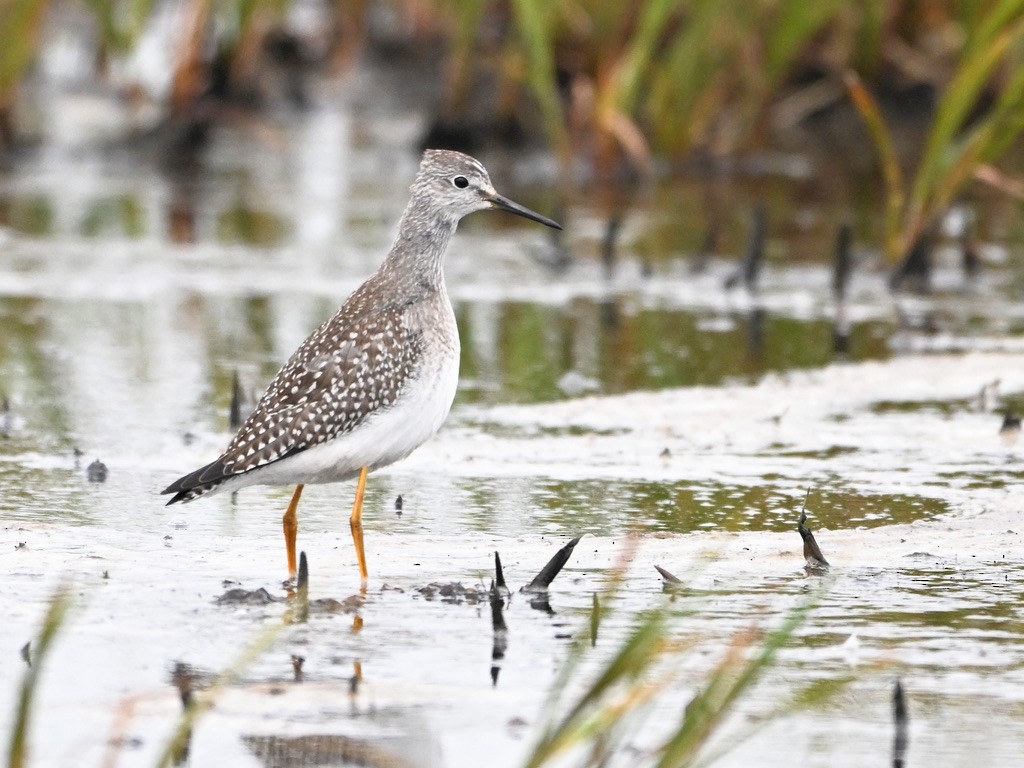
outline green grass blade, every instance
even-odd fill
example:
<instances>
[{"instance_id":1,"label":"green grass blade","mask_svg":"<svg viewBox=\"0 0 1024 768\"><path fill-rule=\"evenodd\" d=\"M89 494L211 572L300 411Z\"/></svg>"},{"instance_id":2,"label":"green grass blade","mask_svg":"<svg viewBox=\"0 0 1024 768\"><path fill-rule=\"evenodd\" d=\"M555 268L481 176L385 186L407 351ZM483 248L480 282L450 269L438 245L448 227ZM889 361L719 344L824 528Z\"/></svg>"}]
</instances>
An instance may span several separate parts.
<instances>
[{"instance_id":1,"label":"green grass blade","mask_svg":"<svg viewBox=\"0 0 1024 768\"><path fill-rule=\"evenodd\" d=\"M996 163L1014 144L1024 132L1024 72L1019 72L1004 89L994 110L971 131L969 135L950 149L951 165L937 182L929 197L917 211L917 217L908 223L912 235L917 235L927 226L929 219L946 209L972 178L980 165Z\"/></svg>"},{"instance_id":2,"label":"green grass blade","mask_svg":"<svg viewBox=\"0 0 1024 768\"><path fill-rule=\"evenodd\" d=\"M40 634L31 647L31 665L25 674L20 691L8 752L8 768L24 768L27 764L27 742L29 733L32 704L36 689L46 658L54 640L66 617L71 601L67 589L62 587L56 593L52 599L44 619Z\"/></svg>"},{"instance_id":3,"label":"green grass blade","mask_svg":"<svg viewBox=\"0 0 1024 768\"><path fill-rule=\"evenodd\" d=\"M901 230L906 202L903 174L892 135L885 122L878 103L853 72L846 72L844 81L852 102L864 121L879 155L886 194L885 241L884 250L888 261L896 262L902 254Z\"/></svg>"},{"instance_id":4,"label":"green grass blade","mask_svg":"<svg viewBox=\"0 0 1024 768\"><path fill-rule=\"evenodd\" d=\"M665 32L665 28L678 6L677 0L650 0L642 10L636 33L631 37L620 76L617 103L620 111L629 115L634 114L642 86L648 79L650 66L657 56L659 45Z\"/></svg>"},{"instance_id":5,"label":"green grass blade","mask_svg":"<svg viewBox=\"0 0 1024 768\"><path fill-rule=\"evenodd\" d=\"M742 641L737 644L719 667L703 690L695 696L688 707L680 728L665 744L657 768L682 768L691 764L712 733L732 710L739 698L752 687L762 673L773 661L778 650L791 639L797 628L803 624L817 598L812 598L790 613L781 627L768 635L760 644L760 649L754 658L745 662L740 659L746 644Z\"/></svg>"},{"instance_id":6,"label":"green grass blade","mask_svg":"<svg viewBox=\"0 0 1024 768\"><path fill-rule=\"evenodd\" d=\"M21 81L35 57L40 35L40 29L49 4L49 0L7 0L0 14L0 108L9 107L13 99L13 90Z\"/></svg>"},{"instance_id":7,"label":"green grass blade","mask_svg":"<svg viewBox=\"0 0 1024 768\"><path fill-rule=\"evenodd\" d=\"M977 51L992 44L996 37L1024 11L1024 0L1002 0L988 15L979 21L981 8L977 4L963 20L963 26L969 37L963 53L964 58L973 57ZM961 7L970 5L962 2Z\"/></svg>"},{"instance_id":8,"label":"green grass blade","mask_svg":"<svg viewBox=\"0 0 1024 768\"><path fill-rule=\"evenodd\" d=\"M887 0L863 0L860 4L860 16L855 35L855 45L852 54L852 67L862 77L870 78L874 76L882 60L885 37L885 27Z\"/></svg>"},{"instance_id":9,"label":"green grass blade","mask_svg":"<svg viewBox=\"0 0 1024 768\"><path fill-rule=\"evenodd\" d=\"M232 684L258 657L271 647L281 633L289 625L284 620L272 625L260 633L258 637L249 645L229 668L220 675L211 687L205 698L212 702L228 686ZM208 709L209 705L194 703L185 708L172 736L158 760L157 764L159 768L165 768L179 764L181 756L187 753L186 747L197 722Z\"/></svg>"},{"instance_id":10,"label":"green grass blade","mask_svg":"<svg viewBox=\"0 0 1024 768\"><path fill-rule=\"evenodd\" d=\"M86 5L91 9L99 28L102 45L111 52L120 53L130 52L141 36L155 5L155 0L128 0L128 2L119 2L115 0L85 0Z\"/></svg>"},{"instance_id":11,"label":"green grass blade","mask_svg":"<svg viewBox=\"0 0 1024 768\"><path fill-rule=\"evenodd\" d=\"M546 131L555 146L565 155L568 150L568 139L555 77L556 72L554 50L552 5L544 0L513 0L513 11L517 26L524 45L528 66L528 81L540 108Z\"/></svg>"},{"instance_id":12,"label":"green grass blade","mask_svg":"<svg viewBox=\"0 0 1024 768\"><path fill-rule=\"evenodd\" d=\"M453 104L459 104L467 93L473 67L478 33L487 8L487 0L464 0L455 3L450 0L444 4L449 8L454 28L450 51L452 69L451 96Z\"/></svg>"},{"instance_id":13,"label":"green grass blade","mask_svg":"<svg viewBox=\"0 0 1024 768\"><path fill-rule=\"evenodd\" d=\"M911 203L918 209L923 209L928 198L951 163L950 149L969 114L975 107L984 87L1012 44L1018 42L1024 32L1024 21L1018 13L1010 23L1001 28L988 44L978 48L963 61L942 99L920 164L911 195Z\"/></svg>"},{"instance_id":14,"label":"green grass blade","mask_svg":"<svg viewBox=\"0 0 1024 768\"><path fill-rule=\"evenodd\" d=\"M609 725L607 711L603 712L595 706L606 693L617 684L636 679L648 669L658 657L665 644L665 620L662 611L653 611L643 616L638 626L596 680L591 684L564 718L556 725L545 733L526 764L526 768L537 768L556 755L573 746L587 742Z\"/></svg>"},{"instance_id":15,"label":"green grass blade","mask_svg":"<svg viewBox=\"0 0 1024 768\"><path fill-rule=\"evenodd\" d=\"M647 106L661 147L677 152L688 148L704 131L711 115L699 115L696 105L716 89L719 76L731 56L736 41L730 31L732 26L730 3L717 0L695 0L688 5L689 12L680 31L672 41L652 77L651 93L647 100Z\"/></svg>"},{"instance_id":16,"label":"green grass blade","mask_svg":"<svg viewBox=\"0 0 1024 768\"><path fill-rule=\"evenodd\" d=\"M831 22L843 7L841 0L818 0L814 2L782 2L778 15L769 26L764 66L766 85L773 90L803 52L808 41L826 25Z\"/></svg>"}]
</instances>

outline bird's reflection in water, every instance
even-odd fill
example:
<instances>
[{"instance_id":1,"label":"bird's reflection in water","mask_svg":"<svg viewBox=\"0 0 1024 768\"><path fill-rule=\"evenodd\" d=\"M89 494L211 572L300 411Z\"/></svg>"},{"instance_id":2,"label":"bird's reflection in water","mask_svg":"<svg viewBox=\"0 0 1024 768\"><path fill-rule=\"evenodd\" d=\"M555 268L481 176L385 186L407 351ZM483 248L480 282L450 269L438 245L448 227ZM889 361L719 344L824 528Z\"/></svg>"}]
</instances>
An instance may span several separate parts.
<instances>
[{"instance_id":1,"label":"bird's reflection in water","mask_svg":"<svg viewBox=\"0 0 1024 768\"><path fill-rule=\"evenodd\" d=\"M419 768L420 763L415 763L389 749L359 738L330 734L313 734L302 736L242 736L243 744L268 768L304 768L308 766L332 766L353 765L371 768Z\"/></svg>"}]
</instances>

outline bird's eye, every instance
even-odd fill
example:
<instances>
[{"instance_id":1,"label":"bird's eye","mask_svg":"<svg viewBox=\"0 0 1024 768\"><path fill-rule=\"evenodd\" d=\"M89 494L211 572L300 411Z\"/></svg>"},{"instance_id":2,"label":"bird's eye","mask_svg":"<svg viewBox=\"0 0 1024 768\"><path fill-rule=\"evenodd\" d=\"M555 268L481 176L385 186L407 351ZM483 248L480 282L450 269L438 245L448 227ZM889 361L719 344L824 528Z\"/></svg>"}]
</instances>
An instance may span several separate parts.
<instances>
[{"instance_id":1,"label":"bird's eye","mask_svg":"<svg viewBox=\"0 0 1024 768\"><path fill-rule=\"evenodd\" d=\"M464 176L460 175L456 176L452 179L452 183L458 188L463 189L468 187L469 183L468 179Z\"/></svg>"}]
</instances>

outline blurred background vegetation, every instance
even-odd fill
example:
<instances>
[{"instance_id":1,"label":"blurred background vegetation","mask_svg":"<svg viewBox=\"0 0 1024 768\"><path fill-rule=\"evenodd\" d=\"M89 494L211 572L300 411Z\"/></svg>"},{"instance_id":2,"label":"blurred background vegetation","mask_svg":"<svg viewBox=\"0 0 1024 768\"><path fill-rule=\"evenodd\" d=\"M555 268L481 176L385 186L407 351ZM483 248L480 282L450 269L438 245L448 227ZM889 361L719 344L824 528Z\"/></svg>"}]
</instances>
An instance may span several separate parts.
<instances>
[{"instance_id":1,"label":"blurred background vegetation","mask_svg":"<svg viewBox=\"0 0 1024 768\"><path fill-rule=\"evenodd\" d=\"M0 159L46 138L34 105L53 86L47 52L72 42L88 55L88 65L76 69L75 88L112 91L121 104L125 140L156 136L163 147L178 148L201 144L211 126L227 121L259 129L281 104L300 110L310 103L311 82L337 82L363 54L407 62L411 76L440 71L443 82L423 144L475 151L485 143L547 143L567 173L580 168L608 179L634 179L728 163L745 154L774 149L864 154L875 164L886 196L884 250L891 264L905 257L971 182L977 179L1019 197L1021 186L998 167L1024 130L1024 0L646 0L624 4L591 0L409 0L183 0L177 4L148 0L0 0Z\"/></svg>"}]
</instances>

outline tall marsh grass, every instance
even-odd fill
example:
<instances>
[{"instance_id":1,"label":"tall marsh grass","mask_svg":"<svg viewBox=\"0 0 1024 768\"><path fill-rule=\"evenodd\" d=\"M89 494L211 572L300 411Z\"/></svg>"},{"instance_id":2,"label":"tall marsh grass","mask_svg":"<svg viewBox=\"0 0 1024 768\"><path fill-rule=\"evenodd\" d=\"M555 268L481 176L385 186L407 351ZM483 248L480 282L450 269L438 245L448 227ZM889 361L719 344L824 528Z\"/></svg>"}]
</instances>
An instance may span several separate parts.
<instances>
[{"instance_id":1,"label":"tall marsh grass","mask_svg":"<svg viewBox=\"0 0 1024 768\"><path fill-rule=\"evenodd\" d=\"M943 92L930 127L921 158L910 178L906 178L895 150L892 135L872 94L853 71L846 74L846 82L852 99L868 127L879 154L887 196L884 249L888 261L895 263L906 256L926 230L934 224L982 169L999 162L1024 132L1024 70L1021 66L1024 41L1024 0L1003 0L992 5L990 12L972 17L973 25L965 28L965 43L955 73Z\"/></svg>"},{"instance_id":2,"label":"tall marsh grass","mask_svg":"<svg viewBox=\"0 0 1024 768\"><path fill-rule=\"evenodd\" d=\"M369 0L320 6L325 29L342 30L355 43L373 44L374 19L391 18L411 49L444 40L448 96L443 107L487 121L480 111L497 110L520 119L528 135L544 137L565 161L585 160L599 169L651 174L659 163L700 155L727 155L767 146L780 129L850 100L859 111L876 146L886 194L884 250L892 263L906 255L923 233L983 170L984 179L998 178L997 166L1024 131L1024 0L815 0L639 0L623 4L596 0ZM180 17L172 89L162 97L167 118L195 115L214 120L231 112L192 108L219 83L228 94L250 92L273 32L288 30L293 0L186 0L176 6ZM24 83L40 54L47 17L63 7L48 0L0 0L0 152L15 140L14 110L25 95ZM105 61L133 50L153 20L159 0L85 0L96 27L82 30L96 45L96 78L103 78ZM938 103L914 168L898 154L876 93L918 85L936 93ZM498 98L476 104L474 84L482 84ZM337 48L340 33L326 37ZM333 54L319 50L321 64ZM999 188L1015 188L1010 179Z\"/></svg>"},{"instance_id":3,"label":"tall marsh grass","mask_svg":"<svg viewBox=\"0 0 1024 768\"><path fill-rule=\"evenodd\" d=\"M576 696L566 696L586 675L582 670L582 660L588 652L588 642L579 641L552 689L541 734L525 768L544 768L571 753L574 765L591 768L607 765L614 754L621 756L630 738L651 721L653 710L659 706L660 736L637 764L666 768L712 764L744 739L742 732L725 747L708 751L713 737L742 702L750 697L758 680L773 664L780 649L792 641L796 632L804 624L819 595L815 595L783 616L778 627L766 631L753 628L736 633L715 665L697 684L688 704L676 715L665 715L665 699L687 685L680 678L680 659L703 642L698 638L682 639L673 632L672 612L667 605L634 616L634 629ZM796 691L770 713L762 725L781 715L820 706L847 688L850 678L816 682ZM607 594L600 602L607 604L612 596Z\"/></svg>"}]
</instances>

